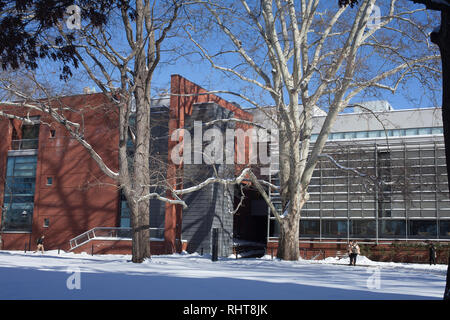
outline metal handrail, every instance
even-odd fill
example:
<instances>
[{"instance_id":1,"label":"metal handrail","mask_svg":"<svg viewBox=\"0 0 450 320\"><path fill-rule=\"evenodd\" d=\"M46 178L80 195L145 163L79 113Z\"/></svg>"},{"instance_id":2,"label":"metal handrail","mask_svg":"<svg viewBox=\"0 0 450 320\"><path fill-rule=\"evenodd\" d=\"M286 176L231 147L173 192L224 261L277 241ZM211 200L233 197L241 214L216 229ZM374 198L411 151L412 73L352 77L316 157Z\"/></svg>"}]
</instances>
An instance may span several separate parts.
<instances>
[{"instance_id":1,"label":"metal handrail","mask_svg":"<svg viewBox=\"0 0 450 320\"><path fill-rule=\"evenodd\" d=\"M117 227L96 227L81 234L76 237L69 240L70 246L72 250L92 240L97 238L124 239L132 239L127 233L131 232L132 228ZM147 230L151 231L153 230L164 231L164 228L150 228ZM156 238L161 239L163 238L157 237L153 237Z\"/></svg>"}]
</instances>

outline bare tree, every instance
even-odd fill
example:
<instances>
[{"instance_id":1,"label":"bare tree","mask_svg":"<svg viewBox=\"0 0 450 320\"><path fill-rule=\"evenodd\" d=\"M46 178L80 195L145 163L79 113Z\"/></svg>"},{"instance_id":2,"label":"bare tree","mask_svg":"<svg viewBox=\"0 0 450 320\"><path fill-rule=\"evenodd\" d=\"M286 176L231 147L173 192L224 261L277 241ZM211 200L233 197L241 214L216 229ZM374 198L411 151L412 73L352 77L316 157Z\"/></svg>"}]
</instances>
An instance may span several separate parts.
<instances>
[{"instance_id":1,"label":"bare tree","mask_svg":"<svg viewBox=\"0 0 450 320\"><path fill-rule=\"evenodd\" d=\"M324 157L323 150L330 132L337 117L350 103L359 94L368 90L386 90L395 93L400 84L407 79L422 74L435 79L440 70L437 64L440 55L436 52L428 53L429 45L426 30L430 22L420 9L411 9L395 0L383 3L383 8L375 7L375 0L360 1L358 6L333 6L318 0L305 0L297 2L290 0L235 1L225 7L221 1L198 1L203 16L185 28L187 34L201 55L215 68L238 80L258 88L263 97L270 97L274 106L271 119L274 127L279 129L280 187L283 209L279 213L271 201L266 188L255 180L255 186L263 196L280 226L278 257L287 260L297 260L299 256L299 224L302 208L309 199L308 188L314 170L319 160ZM319 105L327 114L315 143L310 142L313 126L313 112ZM221 45L214 49L201 40L211 41L211 32L217 32L214 36L219 38ZM208 23L208 34L205 38L200 37L201 28L196 24ZM251 102L258 108L264 104L248 97L247 102ZM205 18L203 10L208 10L210 19Z\"/></svg>"},{"instance_id":2,"label":"bare tree","mask_svg":"<svg viewBox=\"0 0 450 320\"><path fill-rule=\"evenodd\" d=\"M39 35L49 40L45 45L45 49L70 48L70 55L76 66L81 65L90 78L109 99L111 110L118 109L119 147L119 169L110 168L84 137L80 128L82 124L69 121L59 109L41 101L31 100L20 91L11 86L5 86L16 96L23 97L22 101L5 103L10 107L18 107L41 111L49 115L55 121L64 126L71 136L84 147L106 175L118 184L126 198L131 211L132 239L132 262L141 262L150 255L149 232L149 198L154 198L173 203L180 203L180 200L172 200L151 192L150 171L150 114L152 82L153 74L161 59L162 42L166 40L178 16L182 1L152 1L146 0L133 2L129 1L115 1L101 8L108 10L105 14L109 16L108 23L100 23L92 19L85 24L82 20L81 10L90 12L96 4L92 3L92 7L81 8L78 13L75 6L69 13L79 22L65 19L56 19L41 29ZM24 19L24 12L11 7L2 13L12 16L16 15ZM35 7L31 7L28 16L33 17L38 14ZM131 140L133 147L132 155L127 150L127 143ZM5 113L1 115L10 117L15 115ZM134 126L129 120L135 117ZM33 52L26 57L34 57ZM37 46L45 44L36 42Z\"/></svg>"}]
</instances>

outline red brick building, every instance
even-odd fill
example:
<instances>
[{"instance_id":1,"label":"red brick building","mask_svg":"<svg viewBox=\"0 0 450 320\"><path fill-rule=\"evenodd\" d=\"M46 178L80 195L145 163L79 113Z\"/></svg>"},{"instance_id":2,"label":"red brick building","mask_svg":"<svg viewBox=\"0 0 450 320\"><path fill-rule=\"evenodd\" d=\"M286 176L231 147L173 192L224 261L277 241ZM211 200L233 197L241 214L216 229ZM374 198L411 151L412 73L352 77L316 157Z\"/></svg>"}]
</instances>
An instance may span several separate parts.
<instances>
[{"instance_id":1,"label":"red brick building","mask_svg":"<svg viewBox=\"0 0 450 320\"><path fill-rule=\"evenodd\" d=\"M23 109L21 116L27 115L34 125L0 117L0 166L1 250L35 250L36 239L42 234L46 236L44 249L94 253L130 253L129 220L126 203L114 181L105 175L83 147L69 135L65 128L55 122L46 114ZM255 190L246 189L243 204L236 215L231 215L227 204L226 194L239 196L240 190L213 184L201 190L184 196L183 200L189 205L187 209L156 200L150 200L151 254L171 253L182 251L211 253L212 229L219 228L220 255L227 256L232 252L234 240L239 239L258 245L255 249L265 249L267 254L276 254L278 236L276 223L268 213L267 206ZM226 101L178 75L172 75L171 80L171 97L152 105L153 118L158 117L166 123L153 134L161 138L156 147L167 160L166 177L173 188L189 188L192 176L197 175L200 182L209 176L201 165L174 164L169 156L175 146L184 141L182 135L176 142L168 139L177 128L192 130L194 121L209 121L220 118L238 118L250 121L259 119L255 111L241 109L236 104ZM320 226L307 212L317 212L313 203L329 203L337 201L312 201L304 210L301 223L300 253L303 258L320 258L344 254L348 238L361 240L365 255L377 260L393 260L409 262L426 261L427 247L422 245L425 235L405 241L400 237L377 242L367 234L352 234L348 228L346 234L322 236L323 232L335 232L333 228L316 227L320 234L311 234L313 227ZM83 123L84 136L111 169L118 170L118 115L105 96L99 93L64 97L52 102L54 107L71 109L64 112L69 121ZM434 194L444 199L439 207L441 245L438 249L439 261L446 261L448 253L448 218L445 214L445 194ZM243 151L248 157L251 146L247 143L242 151L235 145L235 155ZM230 171L235 176L242 168L234 164ZM249 129L248 125L235 123L233 128ZM316 192L318 197L333 196L333 193ZM235 210L239 198L235 196L230 206ZM10 111L11 107L0 105L2 111ZM341 223L344 218L338 216L335 220ZM222 131L229 127L217 126ZM438 151L435 144L433 156ZM439 163L432 168L440 169ZM215 167L219 172L224 167ZM428 135L420 139L431 139Z\"/></svg>"},{"instance_id":2,"label":"red brick building","mask_svg":"<svg viewBox=\"0 0 450 320\"><path fill-rule=\"evenodd\" d=\"M0 146L0 205L5 209L2 213L2 249L15 250L27 248L34 248L36 240L43 233L46 237L46 249L68 249L70 239L88 230L98 226L111 227L117 226L119 205L117 188L112 185L113 181L105 176L83 147L75 140L71 138L65 128L51 120L49 116L32 111L29 118L38 120L34 126L23 124L19 121L0 118L0 135L2 139ZM54 102L75 109L75 112L67 112L68 121L83 121L85 125L85 137L110 167L118 168L118 132L115 126L117 115L110 110L107 99L101 94L92 94L66 97Z\"/></svg>"},{"instance_id":3,"label":"red brick building","mask_svg":"<svg viewBox=\"0 0 450 320\"><path fill-rule=\"evenodd\" d=\"M117 228L126 226L123 201L114 181L105 175L83 147L60 125L54 122L48 115L23 109L22 116L29 112L28 116L36 121L34 125L24 124L17 120L0 118L0 205L2 209L1 250L34 250L37 238L44 233L46 251L55 249L106 253L130 253L131 241L120 236L121 230ZM71 108L65 114L69 121L83 123L85 138L111 169L118 170L118 115L102 93L66 96L51 103L56 107ZM196 109L225 111L229 116L250 120L252 116L235 105L212 94L205 94L206 90L178 75L173 75L171 79L171 96L168 105L159 108L168 113L168 133L185 126L185 120L191 118ZM196 246L192 251L200 250L208 252L211 225L204 225L201 232L197 229L191 231L187 226L183 229L183 211L181 207L157 201L151 204L157 226L165 231L159 233L159 238L152 241L152 253L173 252L188 248L190 239ZM180 189L183 181L174 181L175 173L183 170L183 166L175 166L169 159L167 178ZM203 211L193 205L192 214L186 216L187 221L191 216L198 220L198 212ZM166 139L168 154L176 143ZM198 195L192 195L192 201L201 204ZM193 235L188 241L181 242L190 231ZM11 107L4 105L0 107L4 111L12 111ZM210 189L216 194L220 193L220 189ZM194 240L201 233L201 239ZM218 215L214 209L211 214ZM207 113L197 112L202 116Z\"/></svg>"}]
</instances>

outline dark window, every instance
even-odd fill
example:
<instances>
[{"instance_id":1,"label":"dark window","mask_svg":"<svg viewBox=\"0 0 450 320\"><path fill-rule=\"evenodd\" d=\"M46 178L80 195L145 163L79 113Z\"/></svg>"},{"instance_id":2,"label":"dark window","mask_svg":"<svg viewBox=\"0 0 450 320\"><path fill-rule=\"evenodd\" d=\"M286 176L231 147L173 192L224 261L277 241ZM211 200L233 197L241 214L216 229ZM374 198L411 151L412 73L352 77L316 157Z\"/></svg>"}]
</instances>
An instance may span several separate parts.
<instances>
[{"instance_id":1,"label":"dark window","mask_svg":"<svg viewBox=\"0 0 450 320\"><path fill-rule=\"evenodd\" d=\"M24 125L22 128L22 139L38 139L39 137L39 126L38 124L36 125Z\"/></svg>"},{"instance_id":2,"label":"dark window","mask_svg":"<svg viewBox=\"0 0 450 320\"><path fill-rule=\"evenodd\" d=\"M122 199L121 202L120 224L120 227L123 227L127 228L131 226L130 223L130 209L125 199Z\"/></svg>"},{"instance_id":3,"label":"dark window","mask_svg":"<svg viewBox=\"0 0 450 320\"><path fill-rule=\"evenodd\" d=\"M376 236L376 222L373 220L350 220L350 237L367 238L372 238Z\"/></svg>"},{"instance_id":4,"label":"dark window","mask_svg":"<svg viewBox=\"0 0 450 320\"><path fill-rule=\"evenodd\" d=\"M50 130L50 134L51 138L54 138L56 134L56 130Z\"/></svg>"},{"instance_id":5,"label":"dark window","mask_svg":"<svg viewBox=\"0 0 450 320\"><path fill-rule=\"evenodd\" d=\"M450 221L442 221L441 219L440 224L440 237L443 238L450 238Z\"/></svg>"},{"instance_id":6,"label":"dark window","mask_svg":"<svg viewBox=\"0 0 450 320\"><path fill-rule=\"evenodd\" d=\"M279 237L280 233L280 229L278 221L277 221L274 219L270 219L269 232L269 237Z\"/></svg>"},{"instance_id":7,"label":"dark window","mask_svg":"<svg viewBox=\"0 0 450 320\"><path fill-rule=\"evenodd\" d=\"M53 180L52 177L47 177L47 185L49 186L53 184Z\"/></svg>"},{"instance_id":8,"label":"dark window","mask_svg":"<svg viewBox=\"0 0 450 320\"><path fill-rule=\"evenodd\" d=\"M410 237L421 238L436 238L437 236L437 224L436 220L410 220L409 223L409 235Z\"/></svg>"},{"instance_id":9,"label":"dark window","mask_svg":"<svg viewBox=\"0 0 450 320\"><path fill-rule=\"evenodd\" d=\"M322 235L325 237L347 237L347 220L323 220L322 223Z\"/></svg>"},{"instance_id":10,"label":"dark window","mask_svg":"<svg viewBox=\"0 0 450 320\"><path fill-rule=\"evenodd\" d=\"M34 205L35 181L35 177L37 160L37 156L18 156L16 157L8 157L6 179L4 197L4 205L6 209L3 214L2 220L3 218L2 224L5 231L31 231Z\"/></svg>"},{"instance_id":11,"label":"dark window","mask_svg":"<svg viewBox=\"0 0 450 320\"><path fill-rule=\"evenodd\" d=\"M320 220L300 220L300 237L306 237L319 236L320 234Z\"/></svg>"},{"instance_id":12,"label":"dark window","mask_svg":"<svg viewBox=\"0 0 450 320\"><path fill-rule=\"evenodd\" d=\"M12 150L21 150L38 149L39 129L39 123L32 125L23 125L19 131L15 131L18 129L14 128L12 136Z\"/></svg>"},{"instance_id":13,"label":"dark window","mask_svg":"<svg viewBox=\"0 0 450 320\"><path fill-rule=\"evenodd\" d=\"M44 221L44 225L43 226L44 228L48 228L50 223L50 220L47 218L45 218Z\"/></svg>"},{"instance_id":14,"label":"dark window","mask_svg":"<svg viewBox=\"0 0 450 320\"><path fill-rule=\"evenodd\" d=\"M402 238L406 236L406 221L398 220L383 220L379 222L379 237L384 238L393 238L402 237Z\"/></svg>"}]
</instances>

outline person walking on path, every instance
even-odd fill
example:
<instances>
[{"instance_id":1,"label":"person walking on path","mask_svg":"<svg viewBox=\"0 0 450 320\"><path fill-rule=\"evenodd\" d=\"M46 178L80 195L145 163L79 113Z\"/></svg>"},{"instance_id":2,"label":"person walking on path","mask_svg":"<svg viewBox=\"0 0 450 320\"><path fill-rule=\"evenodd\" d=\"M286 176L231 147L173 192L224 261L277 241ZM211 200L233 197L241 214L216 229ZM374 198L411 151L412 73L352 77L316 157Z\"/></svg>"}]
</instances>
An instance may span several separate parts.
<instances>
[{"instance_id":1,"label":"person walking on path","mask_svg":"<svg viewBox=\"0 0 450 320\"><path fill-rule=\"evenodd\" d=\"M352 250L353 242L354 241L350 240L347 246L347 252L350 260L349 265L352 265L352 258L353 260Z\"/></svg>"},{"instance_id":2,"label":"person walking on path","mask_svg":"<svg viewBox=\"0 0 450 320\"><path fill-rule=\"evenodd\" d=\"M360 249L358 243L355 241L354 241L351 246L350 251L351 249L350 260L350 265L354 265L355 267L358 254L360 254Z\"/></svg>"},{"instance_id":3,"label":"person walking on path","mask_svg":"<svg viewBox=\"0 0 450 320\"><path fill-rule=\"evenodd\" d=\"M43 235L42 234L40 238L38 238L38 239L36 243L37 243L37 248L35 252L33 253L39 252L37 251L42 251L40 252L44 253L44 240L45 236Z\"/></svg>"},{"instance_id":4,"label":"person walking on path","mask_svg":"<svg viewBox=\"0 0 450 320\"><path fill-rule=\"evenodd\" d=\"M436 265L436 260L437 256L436 249L433 243L431 243L429 247L429 262L431 266L433 264Z\"/></svg>"}]
</instances>

